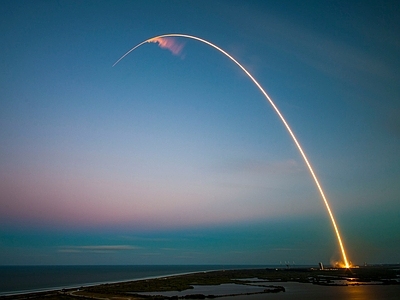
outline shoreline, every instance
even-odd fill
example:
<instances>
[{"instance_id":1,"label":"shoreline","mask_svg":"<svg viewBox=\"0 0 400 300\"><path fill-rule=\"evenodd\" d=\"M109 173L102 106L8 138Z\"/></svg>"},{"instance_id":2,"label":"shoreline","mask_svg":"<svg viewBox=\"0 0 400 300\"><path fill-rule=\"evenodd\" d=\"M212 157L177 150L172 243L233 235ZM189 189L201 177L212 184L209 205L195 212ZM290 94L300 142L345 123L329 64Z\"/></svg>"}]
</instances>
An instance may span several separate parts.
<instances>
[{"instance_id":1,"label":"shoreline","mask_svg":"<svg viewBox=\"0 0 400 300\"><path fill-rule=\"evenodd\" d=\"M209 270L205 271L198 271L179 273L174 274L157 276L157 275L153 276L138 278L123 280L111 281L93 282L80 284L76 285L60 286L48 288L44 288L28 290L14 291L0 293L0 299L4 296L13 296L33 294L39 294L49 292L59 292L65 290L72 290L91 287L106 284L116 284L130 282L145 280L158 279L167 278L173 276L182 276L186 275L200 273L198 272L219 271L217 270Z\"/></svg>"},{"instance_id":2,"label":"shoreline","mask_svg":"<svg viewBox=\"0 0 400 300\"><path fill-rule=\"evenodd\" d=\"M0 293L0 299L41 299L45 297L49 299L56 299L60 296L64 299L93 298L111 299L112 295L121 297L123 295L137 299L156 298L156 295L144 296L141 292L181 291L193 288L193 284L200 285L218 286L225 283L240 284L256 284L254 278L262 279L271 286L276 286L292 282L331 287L338 286L379 285L400 285L400 276L399 269L380 267L361 268L352 270L346 269L328 269L322 270L311 268L295 268L289 269L267 268L257 267L253 269L246 268L240 269L230 269L226 268L221 269L213 269L198 271L184 272L165 275L158 275L124 280L88 283L89 284L67 286L26 291ZM347 280L348 284L336 284L334 280ZM208 296L198 294L201 299ZM215 298L215 295L209 294L210 298ZM246 293L240 293L236 295L246 295ZM178 299L178 295L171 298Z\"/></svg>"},{"instance_id":3,"label":"shoreline","mask_svg":"<svg viewBox=\"0 0 400 300\"><path fill-rule=\"evenodd\" d=\"M6 296L19 296L33 294L39 294L59 291L66 290L72 290L91 287L106 284L114 284L147 280L162 278L166 278L174 276L182 276L191 274L195 274L201 272L209 272L227 270L238 270L242 269L240 265L220 265L220 267L222 268L214 268L219 266L219 265L210 265L210 269L206 268L207 265L188 265L188 267L197 267L195 266L204 267L202 270L198 270L186 272L181 272L166 274L147 276L143 277L131 278L120 280L112 280L98 281L56 286L33 289L20 290L0 292L0 299ZM257 269L269 267L274 267L270 265L254 265L254 269ZM243 269L249 269L252 267L249 265L243 265ZM21 267L19 266L1 266L4 267ZM57 266L43 266L46 267L61 267L56 265ZM104 265L109 266L114 267L114 265ZM159 265L162 266L171 266L169 265ZM90 265L82 267L91 267ZM75 267L73 266L66 266L69 267ZM132 267L136 267L134 264ZM147 266L145 265L139 265L142 266ZM31 266L34 267L39 267L37 266ZM172 267L176 265L171 265Z\"/></svg>"}]
</instances>

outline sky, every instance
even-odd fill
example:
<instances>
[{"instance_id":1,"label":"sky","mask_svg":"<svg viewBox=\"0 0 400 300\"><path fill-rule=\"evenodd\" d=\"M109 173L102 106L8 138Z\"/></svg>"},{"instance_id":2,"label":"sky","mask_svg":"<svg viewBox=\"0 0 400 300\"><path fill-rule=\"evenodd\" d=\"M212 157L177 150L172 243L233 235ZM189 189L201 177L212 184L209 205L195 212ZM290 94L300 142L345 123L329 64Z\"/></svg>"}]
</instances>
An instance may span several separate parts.
<instances>
[{"instance_id":1,"label":"sky","mask_svg":"<svg viewBox=\"0 0 400 300\"><path fill-rule=\"evenodd\" d=\"M152 1L4 1L0 9L0 215L0 265L131 264L233 264L275 265L289 261L296 265L338 262L343 258L326 208L303 159L282 123L265 98L239 67L221 53L201 42L184 38L168 38L163 47L156 43L145 43L112 67L120 57L135 45L160 34L179 33L200 37L221 47L241 63L265 89L284 116L303 147L325 192L341 233L348 258L353 263L398 263L400 259L400 38L400 3L396 1Z\"/></svg>"}]
</instances>

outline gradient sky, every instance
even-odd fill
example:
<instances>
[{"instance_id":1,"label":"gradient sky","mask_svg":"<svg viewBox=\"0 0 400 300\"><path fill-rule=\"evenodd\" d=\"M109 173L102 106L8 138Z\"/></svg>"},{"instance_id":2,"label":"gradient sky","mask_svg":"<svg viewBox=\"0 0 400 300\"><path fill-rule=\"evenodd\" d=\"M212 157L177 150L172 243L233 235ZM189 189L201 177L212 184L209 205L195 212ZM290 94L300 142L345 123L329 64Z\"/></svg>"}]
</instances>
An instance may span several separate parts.
<instances>
[{"instance_id":1,"label":"gradient sky","mask_svg":"<svg viewBox=\"0 0 400 300\"><path fill-rule=\"evenodd\" d=\"M258 90L237 66L215 49L193 40L177 38L172 41L181 47L178 54L151 43L142 45L113 68L113 63L133 46L153 36L168 33L184 33L207 39L229 52L250 71L272 97L297 136L315 169L337 219L350 260L355 263L396 263L400 261L400 5L397 1L23 1L2 1L0 11L1 56L0 92L0 264L276 264L287 261L304 264L330 263L341 259L335 236L326 210L305 164L281 122Z\"/></svg>"}]
</instances>

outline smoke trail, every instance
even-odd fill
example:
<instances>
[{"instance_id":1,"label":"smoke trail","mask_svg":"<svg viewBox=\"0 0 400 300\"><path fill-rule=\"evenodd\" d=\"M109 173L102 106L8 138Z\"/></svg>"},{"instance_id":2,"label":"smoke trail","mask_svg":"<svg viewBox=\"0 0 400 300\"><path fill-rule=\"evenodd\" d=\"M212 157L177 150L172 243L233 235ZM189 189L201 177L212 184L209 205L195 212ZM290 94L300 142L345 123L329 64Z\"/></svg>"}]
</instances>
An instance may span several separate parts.
<instances>
[{"instance_id":1,"label":"smoke trail","mask_svg":"<svg viewBox=\"0 0 400 300\"><path fill-rule=\"evenodd\" d=\"M147 42L158 42L166 38L173 37L180 37L187 38L199 41L208 45L214 48L222 53L229 58L244 71L253 82L259 89L271 105L283 123L298 149L303 159L306 164L313 179L322 198L328 213L331 220L332 225L336 234L338 242L342 255L344 264L346 268L350 268L350 264L348 262L346 254L339 230L327 199L324 192L314 171L306 155L296 137L285 119L271 98L253 76L233 57L228 53L219 47L212 43L208 41L195 36L188 35L184 34L164 34L146 40L135 46L127 52L119 59L115 62L113 66L114 66L126 56L134 50Z\"/></svg>"},{"instance_id":2,"label":"smoke trail","mask_svg":"<svg viewBox=\"0 0 400 300\"><path fill-rule=\"evenodd\" d=\"M158 44L160 48L164 48L169 50L175 55L179 55L181 52L184 46L184 44L178 43L175 39L171 38L156 37L146 41L155 43L159 43Z\"/></svg>"},{"instance_id":3,"label":"smoke trail","mask_svg":"<svg viewBox=\"0 0 400 300\"><path fill-rule=\"evenodd\" d=\"M113 65L113 67L117 64L124 58L133 51L142 45L146 43L158 43L161 48L164 48L169 50L175 55L179 55L181 52L184 46L184 44L180 44L176 42L173 38L167 36L176 36L174 35L164 35L162 36L158 36L144 41L132 48L116 61Z\"/></svg>"}]
</instances>

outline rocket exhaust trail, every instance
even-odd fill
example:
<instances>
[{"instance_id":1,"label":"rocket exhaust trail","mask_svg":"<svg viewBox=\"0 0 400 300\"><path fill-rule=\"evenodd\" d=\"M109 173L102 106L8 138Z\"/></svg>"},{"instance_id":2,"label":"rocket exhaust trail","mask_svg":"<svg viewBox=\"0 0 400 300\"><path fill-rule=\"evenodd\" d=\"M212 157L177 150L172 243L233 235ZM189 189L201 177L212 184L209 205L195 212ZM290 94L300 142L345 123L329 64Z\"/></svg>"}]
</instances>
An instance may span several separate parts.
<instances>
[{"instance_id":1,"label":"rocket exhaust trail","mask_svg":"<svg viewBox=\"0 0 400 300\"><path fill-rule=\"evenodd\" d=\"M208 41L195 36L188 35L184 34L165 34L156 36L146 40L140 43L131 49L115 62L113 66L117 64L125 57L130 53L142 45L149 42L159 42L161 39L171 37L180 37L187 38L199 41L210 46L214 48L222 53L230 59L237 65L240 67L259 89L273 108L283 123L298 149L305 162L321 196L325 205L331 220L334 229L337 237L338 242L342 255L345 268L350 268L350 264L349 264L339 230L334 217L327 199L316 175L306 155L296 137L290 127L281 113L271 98L253 76L234 58L228 53L219 47L212 43Z\"/></svg>"}]
</instances>

